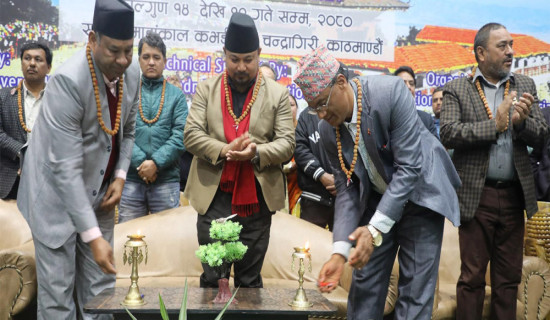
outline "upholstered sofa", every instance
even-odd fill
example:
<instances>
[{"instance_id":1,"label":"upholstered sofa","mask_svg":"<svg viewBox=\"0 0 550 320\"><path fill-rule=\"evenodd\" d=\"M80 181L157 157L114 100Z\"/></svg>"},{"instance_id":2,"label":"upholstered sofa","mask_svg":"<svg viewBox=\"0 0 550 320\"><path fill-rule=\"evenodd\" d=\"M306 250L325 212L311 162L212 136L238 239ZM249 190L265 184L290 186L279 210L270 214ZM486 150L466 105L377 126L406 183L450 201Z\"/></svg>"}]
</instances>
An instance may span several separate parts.
<instances>
[{"instance_id":1,"label":"upholstered sofa","mask_svg":"<svg viewBox=\"0 0 550 320\"><path fill-rule=\"evenodd\" d=\"M190 207L186 206L116 225L115 230L115 256L117 268L117 286L125 287L129 286L130 267L122 263L123 247L128 235L139 231L145 234L149 249L148 263L139 266L139 284L143 287L176 286L181 287L187 277L190 286L198 286L198 278L202 270L201 266L194 253L198 246L196 235L196 212ZM30 231L13 202L0 201L0 320L8 319L9 314L17 315L29 311L36 296L36 283L34 249ZM302 246L309 240L312 254L312 271L305 274L305 287L311 289L315 288L315 280L324 262L329 258L331 251L331 233L287 214L277 213L273 218L270 243L262 271L265 287L297 287L297 273L291 271L291 255L294 246ZM550 270L545 261L535 257L525 257L524 262L522 283L518 294L518 319L543 319L550 309ZM457 230L446 221L439 275L438 287L435 294L433 319L453 319L456 308L455 287L459 272L459 260ZM332 293L325 296L339 308L335 317L344 317L345 313L352 269L347 266L338 288ZM392 273L392 278L386 301L385 314L390 314L394 307L397 295L396 285L398 273L396 264ZM490 297L490 286L487 286L487 297ZM488 314L487 307L484 314Z\"/></svg>"},{"instance_id":2,"label":"upholstered sofa","mask_svg":"<svg viewBox=\"0 0 550 320\"><path fill-rule=\"evenodd\" d=\"M114 252L118 274L116 286L127 287L130 283L130 266L122 264L123 248L129 234L134 234L139 230L145 237L148 247L148 263L139 266L139 286L144 287L183 287L186 278L190 286L198 286L202 267L194 253L198 248L196 229L196 213L190 206L185 206L115 225ZM0 201L0 320L8 319L9 314L18 315L31 305L36 297L36 280L34 250L31 233L14 202ZM265 287L277 287L298 288L297 272L291 270L291 255L295 246L302 246L309 240L312 254L312 272L305 271L305 289L314 289L316 277L325 261L330 257L331 251L332 234L328 231L284 213L277 213L273 217L269 247L262 271ZM346 316L347 298L352 271L351 267L346 267L340 286L326 297L339 308L335 318ZM393 279L393 288L389 293L386 313L391 313L395 299L396 278Z\"/></svg>"}]
</instances>

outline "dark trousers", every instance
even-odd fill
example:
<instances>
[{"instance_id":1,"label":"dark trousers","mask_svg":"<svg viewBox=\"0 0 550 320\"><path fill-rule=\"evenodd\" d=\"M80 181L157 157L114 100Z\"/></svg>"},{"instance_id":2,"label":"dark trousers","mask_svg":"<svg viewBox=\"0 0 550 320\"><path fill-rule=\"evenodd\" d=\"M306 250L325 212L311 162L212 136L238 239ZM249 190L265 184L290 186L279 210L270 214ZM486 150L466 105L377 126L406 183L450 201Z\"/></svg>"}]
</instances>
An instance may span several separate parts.
<instances>
[{"instance_id":1,"label":"dark trousers","mask_svg":"<svg viewBox=\"0 0 550 320\"><path fill-rule=\"evenodd\" d=\"M457 285L457 305L456 320L466 319L470 320L481 319L485 294L485 276L488 262L491 261L491 319L503 320L516 318L518 284L521 280L523 255L524 217L524 204L521 186L517 185L501 189L485 186L482 193L479 206L472 220L462 224L459 228L459 238L461 261L461 273Z\"/></svg>"},{"instance_id":2,"label":"dark trousers","mask_svg":"<svg viewBox=\"0 0 550 320\"><path fill-rule=\"evenodd\" d=\"M399 262L398 299L395 305L394 319L400 319L430 320L432 313L434 295L437 279L443 233L444 217L438 213L409 201L405 207L402 218L396 223L389 232L383 235L383 244L379 247L375 248L367 265L361 269L354 269L353 274L353 279L349 293L347 314L348 320L359 320L382 319L392 268L397 254ZM365 225L369 221L361 221L360 225ZM369 210L375 209L375 205L372 209L369 202Z\"/></svg>"},{"instance_id":3,"label":"dark trousers","mask_svg":"<svg viewBox=\"0 0 550 320\"><path fill-rule=\"evenodd\" d=\"M333 228L334 218L334 206L327 206L314 201L309 200L302 197L300 201L301 210L300 214L300 218L310 222L320 227L324 228L328 225L331 232Z\"/></svg>"},{"instance_id":4,"label":"dark trousers","mask_svg":"<svg viewBox=\"0 0 550 320\"><path fill-rule=\"evenodd\" d=\"M257 184L257 195L260 206L260 211L247 217L242 217L236 216L232 220L240 223L243 227L240 234L240 241L249 248L242 260L234 263L234 283L235 287L242 287L263 288L263 282L260 274L269 243L271 221L273 212L269 211L264 199L258 183ZM211 225L211 221L220 218L224 218L231 215L231 206L232 194L223 192L218 188L212 203L207 211L204 215L198 215L197 226L198 239L200 245L216 242L210 238L209 231ZM220 277L218 271L203 263L203 272L200 278L200 287L219 287L217 282Z\"/></svg>"}]
</instances>

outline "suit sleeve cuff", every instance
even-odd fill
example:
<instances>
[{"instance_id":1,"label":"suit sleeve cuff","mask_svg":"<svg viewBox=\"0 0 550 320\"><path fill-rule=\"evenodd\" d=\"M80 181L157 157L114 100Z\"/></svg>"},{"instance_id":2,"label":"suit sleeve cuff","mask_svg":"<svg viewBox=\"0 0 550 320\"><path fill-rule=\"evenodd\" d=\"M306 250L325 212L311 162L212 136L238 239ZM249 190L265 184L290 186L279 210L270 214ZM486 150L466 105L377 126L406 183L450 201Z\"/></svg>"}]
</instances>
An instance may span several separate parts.
<instances>
[{"instance_id":1,"label":"suit sleeve cuff","mask_svg":"<svg viewBox=\"0 0 550 320\"><path fill-rule=\"evenodd\" d=\"M80 236L83 242L88 243L102 236L102 234L98 226L92 228L87 230L80 233Z\"/></svg>"},{"instance_id":2,"label":"suit sleeve cuff","mask_svg":"<svg viewBox=\"0 0 550 320\"><path fill-rule=\"evenodd\" d=\"M369 223L375 227L378 230L383 233L388 233L391 229L395 223L395 221L390 218L380 211L376 210L375 214L374 214Z\"/></svg>"},{"instance_id":3,"label":"suit sleeve cuff","mask_svg":"<svg viewBox=\"0 0 550 320\"><path fill-rule=\"evenodd\" d=\"M342 255L346 260L347 261L348 259L350 250L352 246L352 244L348 242L344 241L337 241L333 243L333 254L336 253Z\"/></svg>"},{"instance_id":4,"label":"suit sleeve cuff","mask_svg":"<svg viewBox=\"0 0 550 320\"><path fill-rule=\"evenodd\" d=\"M321 176L325 173L325 170L321 167L320 167L314 172L313 177L313 179L316 181L318 181Z\"/></svg>"},{"instance_id":5,"label":"suit sleeve cuff","mask_svg":"<svg viewBox=\"0 0 550 320\"><path fill-rule=\"evenodd\" d=\"M115 171L115 178L119 178L124 180L125 181L127 176L127 172L121 169L119 169Z\"/></svg>"}]
</instances>

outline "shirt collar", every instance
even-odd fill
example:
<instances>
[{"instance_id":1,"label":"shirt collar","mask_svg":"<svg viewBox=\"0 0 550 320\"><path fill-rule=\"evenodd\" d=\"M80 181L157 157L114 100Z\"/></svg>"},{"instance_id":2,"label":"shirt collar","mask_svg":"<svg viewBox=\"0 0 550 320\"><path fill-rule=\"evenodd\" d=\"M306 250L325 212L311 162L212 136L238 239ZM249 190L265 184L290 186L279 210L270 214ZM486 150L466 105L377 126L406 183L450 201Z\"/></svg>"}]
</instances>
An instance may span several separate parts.
<instances>
[{"instance_id":1,"label":"shirt collar","mask_svg":"<svg viewBox=\"0 0 550 320\"><path fill-rule=\"evenodd\" d=\"M358 109L357 100L357 94L355 94L353 95L354 101L353 112L351 120L349 122L345 121L345 124L356 124L357 122Z\"/></svg>"},{"instance_id":2,"label":"shirt collar","mask_svg":"<svg viewBox=\"0 0 550 320\"><path fill-rule=\"evenodd\" d=\"M479 67L475 70L474 78L474 82L477 78L481 77L484 83L487 85L498 88L508 80L510 80L513 84L515 81L514 73L510 72L502 79L496 84L492 84L492 83L488 81L482 73Z\"/></svg>"},{"instance_id":3,"label":"shirt collar","mask_svg":"<svg viewBox=\"0 0 550 320\"><path fill-rule=\"evenodd\" d=\"M34 97L34 96L31 91L28 90L25 84L25 81L22 81L22 84L24 96L28 96L29 95L34 98L37 99L43 98L42 97L45 91L47 84L48 83L46 83L44 88L39 92L39 94L38 98Z\"/></svg>"},{"instance_id":4,"label":"shirt collar","mask_svg":"<svg viewBox=\"0 0 550 320\"><path fill-rule=\"evenodd\" d=\"M105 83L111 90L116 88L116 85L119 80L119 77L115 78L113 81L109 81L109 79L103 73L103 78Z\"/></svg>"},{"instance_id":5,"label":"shirt collar","mask_svg":"<svg viewBox=\"0 0 550 320\"><path fill-rule=\"evenodd\" d=\"M154 79L148 78L142 75L142 77L141 77L143 85L150 87L158 84L162 84L164 80L164 77L162 76L159 78Z\"/></svg>"}]
</instances>

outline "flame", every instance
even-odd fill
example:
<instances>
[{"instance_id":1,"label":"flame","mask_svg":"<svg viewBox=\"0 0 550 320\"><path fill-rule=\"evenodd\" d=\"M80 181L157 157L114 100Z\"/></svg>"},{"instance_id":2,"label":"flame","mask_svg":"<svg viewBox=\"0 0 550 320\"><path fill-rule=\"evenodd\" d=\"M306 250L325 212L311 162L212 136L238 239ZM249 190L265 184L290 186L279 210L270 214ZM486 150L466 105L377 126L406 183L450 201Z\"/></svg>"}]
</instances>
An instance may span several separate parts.
<instances>
[{"instance_id":1,"label":"flame","mask_svg":"<svg viewBox=\"0 0 550 320\"><path fill-rule=\"evenodd\" d=\"M309 241L310 240L306 241L305 248L307 251L310 247L309 246Z\"/></svg>"},{"instance_id":2,"label":"flame","mask_svg":"<svg viewBox=\"0 0 550 320\"><path fill-rule=\"evenodd\" d=\"M138 236L142 234L141 233L140 229L138 229L137 234Z\"/></svg>"}]
</instances>

